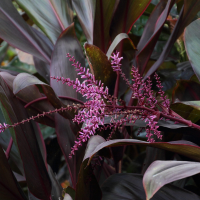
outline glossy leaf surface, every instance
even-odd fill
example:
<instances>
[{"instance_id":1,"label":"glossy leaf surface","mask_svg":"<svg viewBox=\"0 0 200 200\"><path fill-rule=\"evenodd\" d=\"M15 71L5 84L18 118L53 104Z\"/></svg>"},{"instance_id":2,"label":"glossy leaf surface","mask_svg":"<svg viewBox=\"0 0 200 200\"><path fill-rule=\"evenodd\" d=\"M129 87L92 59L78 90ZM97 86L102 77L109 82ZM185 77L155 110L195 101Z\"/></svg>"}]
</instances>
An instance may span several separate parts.
<instances>
[{"instance_id":1,"label":"glossy leaf surface","mask_svg":"<svg viewBox=\"0 0 200 200\"><path fill-rule=\"evenodd\" d=\"M193 159L197 161L200 161L199 154L200 156L200 147L199 147L192 143L187 141L183 141L163 142L159 142L149 143L144 141L133 139L118 139L107 141L105 141L105 139L98 135L91 137L91 138L88 143L87 149L85 153L84 159L89 158L91 162L92 157L99 151L104 148L107 147L121 146L128 145L138 144L146 146L154 147L170 151L184 155Z\"/></svg>"},{"instance_id":2,"label":"glossy leaf surface","mask_svg":"<svg viewBox=\"0 0 200 200\"><path fill-rule=\"evenodd\" d=\"M72 9L71 2L70 0L47 0L35 1L17 0L17 2L20 6L29 16L38 27L50 38L53 43L55 43L61 32L70 25L73 21L73 13Z\"/></svg>"},{"instance_id":3,"label":"glossy leaf surface","mask_svg":"<svg viewBox=\"0 0 200 200\"><path fill-rule=\"evenodd\" d=\"M104 183L101 187L102 192L103 196L102 200L119 200L123 199L130 200L146 200L145 193L142 183L142 175L129 173L130 174L123 173L121 174L115 174L109 177ZM190 199L199 200L200 198L195 194L188 191L172 185L168 185L164 187L151 199L154 200L186 200Z\"/></svg>"},{"instance_id":4,"label":"glossy leaf surface","mask_svg":"<svg viewBox=\"0 0 200 200\"><path fill-rule=\"evenodd\" d=\"M149 167L146 171L143 178L143 184L145 189L146 195L148 200L164 185L183 178L191 176L200 172L200 163L195 162L179 161L154 161Z\"/></svg>"},{"instance_id":5,"label":"glossy leaf surface","mask_svg":"<svg viewBox=\"0 0 200 200\"><path fill-rule=\"evenodd\" d=\"M77 14L77 16L82 27L84 33L86 37L87 41L89 44L93 44L93 40L94 26L95 15L96 1L94 0L72 0L72 4L74 9Z\"/></svg>"},{"instance_id":6,"label":"glossy leaf surface","mask_svg":"<svg viewBox=\"0 0 200 200\"><path fill-rule=\"evenodd\" d=\"M51 192L51 184L42 156L35 134L33 131L33 128L30 123L24 123L26 124L15 127L15 134L17 141L17 143L23 163L25 175L26 176L27 184L32 194L37 197L45 200L49 200ZM23 107L21 103L15 98L13 98L13 94L6 84L2 78L0 80L1 89L0 87L1 102L5 109L6 109L12 124L22 121L24 119L29 118Z\"/></svg>"},{"instance_id":7,"label":"glossy leaf surface","mask_svg":"<svg viewBox=\"0 0 200 200\"><path fill-rule=\"evenodd\" d=\"M74 66L70 66L72 64L66 56L68 52L72 56L84 67L85 62L82 49L76 37L74 28L74 24L72 24L61 34L55 46L54 51L52 57L51 69L50 74L51 76L69 78L72 80L75 80L77 76L77 72L75 70ZM77 176L77 170L79 170L80 164L78 161L79 158L74 157L71 159L69 159L69 155L71 151L71 147L74 145L75 137L79 130L79 127L69 120L73 118L73 116L68 116L68 119L65 119L58 114L57 114L55 118L56 124L56 131L58 139L59 144L67 162L68 163L70 175L74 186L75 187ZM78 100L79 96L73 88L59 82L55 80L51 80L51 86L57 95L71 97ZM69 104L72 101L64 100L65 105Z\"/></svg>"},{"instance_id":8,"label":"glossy leaf surface","mask_svg":"<svg viewBox=\"0 0 200 200\"><path fill-rule=\"evenodd\" d=\"M94 74L96 80L102 80L100 81L111 90L108 91L112 94L115 84L116 74L113 70L111 66L111 64L106 55L97 47L96 46L85 43L84 47L88 61L92 74Z\"/></svg>"},{"instance_id":9,"label":"glossy leaf surface","mask_svg":"<svg viewBox=\"0 0 200 200\"><path fill-rule=\"evenodd\" d=\"M35 56L48 63L50 63L51 53L52 52L50 48L46 43L46 42L36 35L30 27L26 23L14 7L12 3L12 1L0 1L0 36L3 40L7 41L10 45Z\"/></svg>"}]
</instances>

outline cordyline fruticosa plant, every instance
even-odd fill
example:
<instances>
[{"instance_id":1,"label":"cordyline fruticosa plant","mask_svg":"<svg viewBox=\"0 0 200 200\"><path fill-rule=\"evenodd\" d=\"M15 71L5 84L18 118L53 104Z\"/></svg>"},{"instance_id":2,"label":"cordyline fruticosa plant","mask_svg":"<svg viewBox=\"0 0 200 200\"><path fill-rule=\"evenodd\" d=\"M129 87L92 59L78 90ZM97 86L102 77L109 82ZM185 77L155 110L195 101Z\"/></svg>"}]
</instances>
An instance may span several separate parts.
<instances>
[{"instance_id":1,"label":"cordyline fruticosa plant","mask_svg":"<svg viewBox=\"0 0 200 200\"><path fill-rule=\"evenodd\" d=\"M115 200L128 199L182 199L199 199L200 171L200 125L200 85L199 81L200 77L199 55L200 49L200 22L197 15L200 10L200 0L162 0L158 1L142 0L121 0L117 1L89 0L15 0L0 0L0 35L2 46L0 50L0 60L2 66L8 56L8 45L32 55L37 73L21 73L12 58L8 65L0 68L0 103L1 109L0 158L1 162L0 179L0 198L5 200L26 199L33 199L56 200L61 199L90 200L111 199ZM44 127L50 127L57 133L44 140L45 132L40 124ZM59 185L67 179L71 185L64 189ZM84 49L89 67L86 64L82 46L85 41ZM61 159L60 148L65 159Z\"/></svg>"}]
</instances>

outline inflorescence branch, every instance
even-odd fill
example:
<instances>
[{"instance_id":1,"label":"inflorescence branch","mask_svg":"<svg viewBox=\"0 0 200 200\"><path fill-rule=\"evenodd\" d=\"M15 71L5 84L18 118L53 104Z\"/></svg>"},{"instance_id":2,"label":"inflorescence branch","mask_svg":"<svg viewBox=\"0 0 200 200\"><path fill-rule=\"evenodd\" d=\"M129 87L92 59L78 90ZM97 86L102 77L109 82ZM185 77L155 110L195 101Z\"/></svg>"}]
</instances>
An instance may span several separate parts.
<instances>
[{"instance_id":1,"label":"inflorescence branch","mask_svg":"<svg viewBox=\"0 0 200 200\"><path fill-rule=\"evenodd\" d=\"M74 81L69 78L57 77L50 77L57 81L61 81L62 83L72 87L83 96L86 97L86 101L82 104L75 104L64 107L39 114L12 125L4 124L0 124L0 132L1 132L10 127L15 127L29 121L52 113L61 112L68 110L75 110L76 114L73 120L74 123L83 124L73 147L72 146L70 157L74 155L76 150L93 135L95 134L97 130L102 131L107 129L111 129L111 133L106 140L110 140L115 131L128 123L135 124L136 120L143 120L146 124L146 133L147 141L154 142L153 135L157 135L157 138L162 139L161 131L158 131L159 126L157 124L159 120L170 120L176 123L181 123L196 128L200 129L200 126L196 125L189 121L184 119L180 116L171 114L170 109L170 102L167 98L162 90L162 86L157 74L154 76L156 80L158 89L159 99L155 95L151 87L152 83L149 77L145 82L134 65L131 70L132 77L132 83L128 80L123 72L122 73L120 61L124 58L120 57L118 52L110 57L112 58L111 65L113 70L120 74L128 86L133 92L132 98L137 99L137 106L126 106L124 101L113 97L108 92L108 88L100 81L95 80L95 76L90 73L88 69L83 68L79 62L75 62L75 58L68 54L67 56L78 73L84 80L81 84L78 78Z\"/></svg>"}]
</instances>

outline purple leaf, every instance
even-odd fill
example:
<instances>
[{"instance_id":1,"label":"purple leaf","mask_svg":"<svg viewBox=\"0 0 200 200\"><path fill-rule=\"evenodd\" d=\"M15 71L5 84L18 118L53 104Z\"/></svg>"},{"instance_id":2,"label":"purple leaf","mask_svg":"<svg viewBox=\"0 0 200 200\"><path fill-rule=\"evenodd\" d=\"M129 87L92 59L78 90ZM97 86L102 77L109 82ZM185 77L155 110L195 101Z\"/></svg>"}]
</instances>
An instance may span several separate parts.
<instances>
[{"instance_id":1,"label":"purple leaf","mask_svg":"<svg viewBox=\"0 0 200 200\"><path fill-rule=\"evenodd\" d=\"M35 67L39 74L49 83L50 81L50 65L44 62L36 57L33 58L34 60Z\"/></svg>"},{"instance_id":2,"label":"purple leaf","mask_svg":"<svg viewBox=\"0 0 200 200\"><path fill-rule=\"evenodd\" d=\"M159 58L147 73L144 78L146 79L149 76L156 71L156 70L162 63L168 55L170 51L178 37L182 34L185 27L190 24L196 15L199 10L200 5L200 1L198 0L192 0L190 1L184 0L184 7L183 7L181 12L180 13L178 21L177 21L172 33L171 34L161 54Z\"/></svg>"},{"instance_id":3,"label":"purple leaf","mask_svg":"<svg viewBox=\"0 0 200 200\"><path fill-rule=\"evenodd\" d=\"M36 101L36 102L39 107L35 107L37 108L41 111L43 112L44 111L54 110L53 106L54 107L56 108L65 107L65 106L56 95L54 91L50 86L39 80L39 79L32 75L24 73L20 73L15 79L13 83L13 92L15 95L19 95L19 97L23 100L28 103ZM37 99L44 97L41 93L40 95L38 88L35 86L37 86L44 91L43 92L46 96L48 100L48 101L45 103L41 101L37 102ZM69 118L71 114L68 113L70 112L63 112L61 113L64 117ZM35 91L35 95L29 96L26 95L26 92L31 94L33 89L34 93ZM32 88L32 89L31 91L30 88ZM51 116L48 117L52 118ZM51 105L49 103L50 101ZM28 105L27 103L26 107Z\"/></svg>"},{"instance_id":4,"label":"purple leaf","mask_svg":"<svg viewBox=\"0 0 200 200\"><path fill-rule=\"evenodd\" d=\"M111 176L105 181L101 187L102 193L103 195L102 200L120 200L124 199L129 200L146 200L144 189L142 183L142 175L138 174L128 173L122 173L120 174L115 174ZM166 185L168 186L164 186L160 191L158 191L152 199L153 200L186 200L190 199L195 200L199 200L200 198L196 194L172 185Z\"/></svg>"},{"instance_id":5,"label":"purple leaf","mask_svg":"<svg viewBox=\"0 0 200 200\"><path fill-rule=\"evenodd\" d=\"M0 145L0 158L1 162L0 179L0 198L6 200L16 199L21 200L25 200L27 199L25 195L20 187L17 182L16 179L13 174L11 170L6 157Z\"/></svg>"},{"instance_id":6,"label":"purple leaf","mask_svg":"<svg viewBox=\"0 0 200 200\"><path fill-rule=\"evenodd\" d=\"M162 149L171 151L188 157L193 159L197 161L200 161L200 156L199 158L200 152L200 147L196 146L192 143L188 143L184 141L164 142L159 142L149 143L144 141L133 139L117 139L106 141L105 139L98 135L91 137L88 142L87 148L85 153L84 160L88 158L90 158L90 162L92 158L97 152L106 147L122 146L129 145L137 144L147 146L154 147Z\"/></svg>"},{"instance_id":7,"label":"purple leaf","mask_svg":"<svg viewBox=\"0 0 200 200\"><path fill-rule=\"evenodd\" d=\"M10 45L35 56L48 63L50 63L51 53L52 52L48 45L41 38L37 36L23 19L18 12L14 7L12 3L12 1L0 1L0 36L3 40L7 41Z\"/></svg>"},{"instance_id":8,"label":"purple leaf","mask_svg":"<svg viewBox=\"0 0 200 200\"><path fill-rule=\"evenodd\" d=\"M109 1L97 0L96 3L95 19L94 24L94 40L93 44L100 48L104 53L106 52L108 45L108 43L110 38L109 31L112 18L113 14L114 7L115 5L115 1Z\"/></svg>"},{"instance_id":9,"label":"purple leaf","mask_svg":"<svg viewBox=\"0 0 200 200\"><path fill-rule=\"evenodd\" d=\"M115 86L116 74L113 70L111 66L111 64L106 55L97 47L96 46L85 43L84 46L87 58L92 74L94 74L96 80L98 80L105 84L109 89L109 93L112 94Z\"/></svg>"},{"instance_id":10,"label":"purple leaf","mask_svg":"<svg viewBox=\"0 0 200 200\"><path fill-rule=\"evenodd\" d=\"M72 24L61 34L56 43L52 57L51 68L51 76L69 78L75 80L77 76L77 72L75 70L74 66L70 66L72 64L66 56L68 53L81 63L84 68L85 64L84 56L80 44L76 37L74 28L74 24ZM73 118L70 115L67 120L58 114L55 115L56 127L56 131L58 142L65 157L68 167L69 172L72 180L73 185L75 188L77 177L77 173L80 167L82 158L84 156L76 156L69 160L69 155L71 151L71 148L74 144L75 139L77 134L79 130L79 127L69 120ZM71 87L65 85L60 82L56 82L55 80L51 80L51 87L53 88L57 95L62 96L67 96L76 99L78 98L76 91ZM63 101L65 105L69 104L69 101ZM85 153L82 149L81 154Z\"/></svg>"},{"instance_id":11,"label":"purple leaf","mask_svg":"<svg viewBox=\"0 0 200 200\"><path fill-rule=\"evenodd\" d=\"M139 73L142 74L143 74L149 59L153 51L155 45L162 30L163 25L174 3L174 0L169 0L168 2L164 1L160 1L160 2L155 8L153 12L152 12L146 25L142 36L139 43L138 42L137 48L138 50L136 58L137 65L139 69Z\"/></svg>"},{"instance_id":12,"label":"purple leaf","mask_svg":"<svg viewBox=\"0 0 200 200\"><path fill-rule=\"evenodd\" d=\"M87 166L87 161L89 160L86 160L82 163L78 178L78 180L76 188L76 195L75 200L101 200L101 195L102 197L101 190L97 181L93 173L93 171L91 165Z\"/></svg>"},{"instance_id":13,"label":"purple leaf","mask_svg":"<svg viewBox=\"0 0 200 200\"><path fill-rule=\"evenodd\" d=\"M143 183L146 194L147 200L148 200L163 186L174 181L188 177L198 173L200 173L200 163L195 162L179 161L155 161L149 166L144 175L143 179Z\"/></svg>"},{"instance_id":14,"label":"purple leaf","mask_svg":"<svg viewBox=\"0 0 200 200\"><path fill-rule=\"evenodd\" d=\"M72 4L74 9L76 13L83 30L84 33L87 39L87 41L89 44L93 44L93 39L94 25L95 15L96 1L94 0L72 0Z\"/></svg>"},{"instance_id":15,"label":"purple leaf","mask_svg":"<svg viewBox=\"0 0 200 200\"><path fill-rule=\"evenodd\" d=\"M116 10L113 16L113 17L110 29L110 33L112 40L119 34L122 33L128 33L135 22L143 13L151 2L150 0L131 0L123 1L125 0L120 0L120 1Z\"/></svg>"},{"instance_id":16,"label":"purple leaf","mask_svg":"<svg viewBox=\"0 0 200 200\"><path fill-rule=\"evenodd\" d=\"M15 132L15 136L17 140L17 143L19 150L23 163L25 175L27 182L27 184L31 192L37 197L46 200L50 200L51 190L51 184L44 161L41 154L35 133L33 132L33 128L30 123L26 123L23 125L19 125L14 128ZM0 99L3 106L6 110L12 124L22 121L24 119L28 118L28 116L24 109L24 108L18 99L14 98L14 95L8 87L2 78L0 76L0 94L1 98Z\"/></svg>"},{"instance_id":17,"label":"purple leaf","mask_svg":"<svg viewBox=\"0 0 200 200\"><path fill-rule=\"evenodd\" d=\"M20 0L16 0L17 2L20 6L40 29L48 36L53 43L55 43L61 32L70 25L73 21L73 12L71 2L70 0L50 0L32 1Z\"/></svg>"}]
</instances>

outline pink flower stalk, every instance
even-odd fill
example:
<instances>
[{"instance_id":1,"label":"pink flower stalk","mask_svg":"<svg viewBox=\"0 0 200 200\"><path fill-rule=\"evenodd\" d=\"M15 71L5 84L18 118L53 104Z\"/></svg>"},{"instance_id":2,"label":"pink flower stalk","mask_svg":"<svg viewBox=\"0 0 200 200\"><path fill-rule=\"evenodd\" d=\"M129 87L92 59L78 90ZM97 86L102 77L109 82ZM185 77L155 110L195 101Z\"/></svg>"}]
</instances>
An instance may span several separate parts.
<instances>
[{"instance_id":1,"label":"pink flower stalk","mask_svg":"<svg viewBox=\"0 0 200 200\"><path fill-rule=\"evenodd\" d=\"M87 101L82 105L78 104L70 105L64 108L56 109L52 111L42 113L12 125L0 124L0 132L3 132L7 128L16 126L43 116L49 114L56 112L62 112L68 110L75 109L77 113L72 121L83 125L81 129L69 156L72 157L77 149L92 136L95 134L97 129L103 131L109 128L111 132L107 139L110 140L115 131L128 123L134 124L137 120L142 120L146 122L146 133L147 141L154 142L153 135L157 135L157 138L162 139L161 131L158 131L159 126L157 124L161 117L166 120L168 119L173 119L176 123L181 121L192 126L192 123L179 117L170 115L168 111L169 109L170 103L164 94L161 83L157 74L154 75L157 82L157 86L159 89L160 98L162 102L158 103L153 91L151 89L152 83L149 77L146 81L146 83L133 65L131 72L132 77L132 85L121 70L121 63L122 57L119 57L119 52L111 56L112 60L111 65L114 71L118 72L123 78L133 93L131 98L137 99L137 106L126 106L124 101L113 97L108 92L108 88L100 81L95 80L95 76L90 73L88 69L83 68L79 62L75 62L75 58L67 54L67 56L78 73L84 81L82 83L77 79L72 81L70 78L56 77L50 77L53 79L69 86L72 86L79 93L86 97ZM158 108L159 106L162 111L161 113ZM105 125L105 119L109 119L107 121Z\"/></svg>"}]
</instances>

